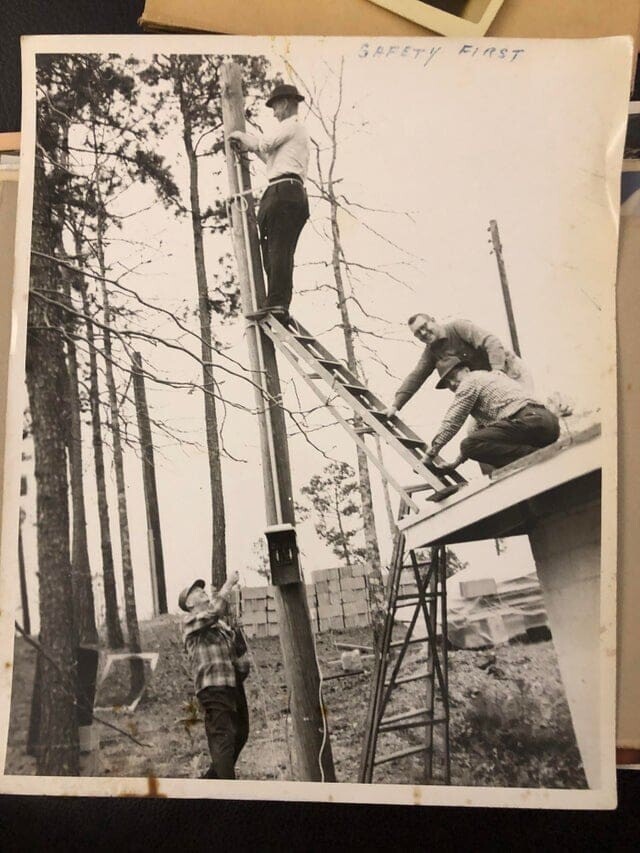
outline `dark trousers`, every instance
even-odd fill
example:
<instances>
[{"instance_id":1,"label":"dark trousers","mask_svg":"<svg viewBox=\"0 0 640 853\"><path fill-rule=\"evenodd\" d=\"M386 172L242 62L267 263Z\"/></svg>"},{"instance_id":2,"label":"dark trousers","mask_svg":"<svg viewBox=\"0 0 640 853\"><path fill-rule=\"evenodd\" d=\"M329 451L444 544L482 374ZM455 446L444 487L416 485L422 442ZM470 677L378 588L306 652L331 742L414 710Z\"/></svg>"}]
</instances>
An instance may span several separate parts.
<instances>
[{"instance_id":1,"label":"dark trousers","mask_svg":"<svg viewBox=\"0 0 640 853\"><path fill-rule=\"evenodd\" d=\"M249 714L243 685L238 678L236 687L208 687L198 693L198 699L204 711L205 717L205 727L211 759L211 765L203 778L216 779L235 779L235 764L248 738L249 730Z\"/></svg>"},{"instance_id":2,"label":"dark trousers","mask_svg":"<svg viewBox=\"0 0 640 853\"><path fill-rule=\"evenodd\" d=\"M301 231L309 215L308 199L304 187L300 181L292 179L269 186L261 198L258 214L258 221L263 264L268 282L267 307L281 306L288 309L292 299L294 254Z\"/></svg>"},{"instance_id":3,"label":"dark trousers","mask_svg":"<svg viewBox=\"0 0 640 853\"><path fill-rule=\"evenodd\" d=\"M467 458L496 467L502 467L556 441L559 436L559 422L557 417L543 406L529 404L512 416L479 429L468 436L461 442L461 451Z\"/></svg>"}]
</instances>

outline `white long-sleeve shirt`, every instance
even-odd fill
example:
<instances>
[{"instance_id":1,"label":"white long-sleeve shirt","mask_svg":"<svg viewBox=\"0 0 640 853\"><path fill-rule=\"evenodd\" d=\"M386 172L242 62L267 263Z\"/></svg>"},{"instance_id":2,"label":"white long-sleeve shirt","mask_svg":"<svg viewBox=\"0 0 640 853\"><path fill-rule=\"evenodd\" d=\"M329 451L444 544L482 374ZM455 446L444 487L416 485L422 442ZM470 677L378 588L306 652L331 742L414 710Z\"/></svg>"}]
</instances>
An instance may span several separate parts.
<instances>
[{"instance_id":1,"label":"white long-sleeve shirt","mask_svg":"<svg viewBox=\"0 0 640 853\"><path fill-rule=\"evenodd\" d=\"M299 122L295 114L281 121L276 129L271 133L260 135L244 133L238 134L249 151L255 152L266 165L267 180L272 180L283 174L292 173L299 175L304 181L307 175L310 153L310 139L309 134L305 126Z\"/></svg>"}]
</instances>

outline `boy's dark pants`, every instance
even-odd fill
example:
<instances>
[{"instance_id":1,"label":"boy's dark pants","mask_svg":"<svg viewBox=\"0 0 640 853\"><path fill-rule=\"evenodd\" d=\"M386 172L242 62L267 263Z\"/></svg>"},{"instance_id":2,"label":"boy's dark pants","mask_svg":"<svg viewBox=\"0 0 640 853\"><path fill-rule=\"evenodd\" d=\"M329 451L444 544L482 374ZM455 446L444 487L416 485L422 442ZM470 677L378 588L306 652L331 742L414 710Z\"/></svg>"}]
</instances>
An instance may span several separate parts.
<instances>
[{"instance_id":1,"label":"boy's dark pants","mask_svg":"<svg viewBox=\"0 0 640 853\"><path fill-rule=\"evenodd\" d=\"M204 778L217 779L235 779L235 764L247 740L249 732L249 716L244 687L238 677L236 687L208 687L198 693L198 699L204 711L205 717L205 726L211 759L211 764Z\"/></svg>"},{"instance_id":2,"label":"boy's dark pants","mask_svg":"<svg viewBox=\"0 0 640 853\"><path fill-rule=\"evenodd\" d=\"M461 451L467 458L496 467L502 467L556 441L559 436L559 422L557 417L544 406L529 404L510 417L496 422L473 432L461 442Z\"/></svg>"},{"instance_id":3,"label":"boy's dark pants","mask_svg":"<svg viewBox=\"0 0 640 853\"><path fill-rule=\"evenodd\" d=\"M263 264L268 281L267 307L281 306L288 309L292 299L293 281L294 255L300 233L309 215L307 195L301 180L291 179L269 186L262 197L258 213L258 221Z\"/></svg>"}]
</instances>

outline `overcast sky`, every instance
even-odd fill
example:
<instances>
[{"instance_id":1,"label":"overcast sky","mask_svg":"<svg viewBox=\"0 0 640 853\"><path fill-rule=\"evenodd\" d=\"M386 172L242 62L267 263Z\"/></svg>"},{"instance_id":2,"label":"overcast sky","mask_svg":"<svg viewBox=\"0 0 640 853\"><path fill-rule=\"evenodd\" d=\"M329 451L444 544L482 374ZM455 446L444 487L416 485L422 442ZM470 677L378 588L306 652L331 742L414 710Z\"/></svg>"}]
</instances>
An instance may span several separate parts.
<instances>
[{"instance_id":1,"label":"overcast sky","mask_svg":"<svg viewBox=\"0 0 640 853\"><path fill-rule=\"evenodd\" d=\"M344 78L337 169L341 192L351 201L381 213L352 208L356 217L343 215L340 222L347 259L378 271L355 270L354 293L372 318L367 318L352 304L353 323L375 333L359 351L369 384L386 402L421 353L406 329L406 317L422 309L442 318L465 317L493 331L508 345L509 336L497 269L487 230L491 218L498 221L521 348L543 400L556 391L571 398L579 411L599 409L603 379L614 363L614 329L609 307L615 272L615 199L607 197L607 152L612 146L627 96L613 69L612 42L499 43L506 53L483 56L455 40L393 40L235 39L228 52L266 54L274 72L289 76L282 56L311 87L322 87L321 107L329 110L335 102L338 69L344 56ZM158 436L156 461L169 605L175 611L178 590L195 577L210 575L210 506L201 396L148 383L147 394L153 416L183 430L201 449L180 447ZM151 261L124 281L149 301L174 311L195 303L197 294L190 223L157 205L127 221L126 239L145 243L151 250L112 243L109 261L131 264L139 250ZM230 457L223 464L230 569L238 568L247 584L259 580L251 571L252 546L265 527L257 426L252 414L228 407L222 436ZM292 312L340 358L344 355L335 301L322 284L330 281L330 248L323 235L328 212L321 201L311 197L311 219L302 233L296 258ZM130 451L126 463L139 615L149 616L151 608L140 460ZM83 42L83 50L154 52L220 51L220 40L147 36L135 42ZM435 389L433 377L404 410L403 417L426 441L432 438L452 395ZM328 456L355 464L355 448L339 426L314 429L332 422L323 412L308 419L309 436ZM295 492L327 463L299 434L290 439ZM310 521L298 527L306 573L338 562L319 542ZM187 170L178 123L173 124L160 146L181 188L187 188ZM164 350L140 351L168 376L197 379L194 363ZM316 401L300 380L294 386L290 367L280 360L286 403L292 409L313 407ZM217 329L230 357L247 363L242 320ZM212 173L225 163L201 161L203 207L228 189ZM35 603L33 488L26 502L25 544L32 596ZM391 545L378 476L373 471L374 499L383 559L390 557ZM247 383L219 372L224 396L252 408L254 392ZM94 493L87 475L92 571L101 572ZM212 278L220 255L232 249L227 236L207 239L207 271ZM151 190L137 186L119 200L122 210L137 210L152 202ZM492 565L496 558L493 543L459 548L460 556ZM414 479L404 464L387 451L388 467L405 483ZM327 143L317 123L302 104L301 116L322 148ZM109 460L113 540L118 543L114 477ZM528 547L522 543L502 558L530 563ZM157 333L175 336L175 328L156 317L148 319ZM265 183L261 163L254 163L255 186ZM91 475L90 435L86 434L85 467ZM274 124L266 107L259 118L264 129ZM469 464L461 470L468 477L477 476L477 466ZM451 458L458 446L454 441L442 454Z\"/></svg>"}]
</instances>

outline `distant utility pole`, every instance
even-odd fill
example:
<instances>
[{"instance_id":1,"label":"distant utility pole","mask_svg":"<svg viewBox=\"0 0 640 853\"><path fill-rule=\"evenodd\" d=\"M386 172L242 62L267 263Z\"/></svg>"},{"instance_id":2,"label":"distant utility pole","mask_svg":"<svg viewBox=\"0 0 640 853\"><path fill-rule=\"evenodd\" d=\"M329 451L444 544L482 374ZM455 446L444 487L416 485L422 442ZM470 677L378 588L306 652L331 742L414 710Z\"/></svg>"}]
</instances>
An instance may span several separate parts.
<instances>
[{"instance_id":1,"label":"distant utility pole","mask_svg":"<svg viewBox=\"0 0 640 853\"><path fill-rule=\"evenodd\" d=\"M504 261L502 253L502 247L497 222L494 220L490 220L489 229L497 262L509 327L511 338L512 349L519 358L521 354L517 333Z\"/></svg>"},{"instance_id":2,"label":"distant utility pole","mask_svg":"<svg viewBox=\"0 0 640 853\"><path fill-rule=\"evenodd\" d=\"M300 579L275 585L275 597L279 615L281 649L290 698L298 777L305 781L336 781L325 712L321 696L319 672L304 582ZM273 343L255 324L248 324L246 333L252 377L256 387L256 406L261 449L267 520L268 525L294 526L295 518L287 435L277 363ZM265 292L253 199L249 193L251 184L247 158L243 156L239 163L228 142L231 131L246 129L241 68L230 61L221 67L222 102L226 157L232 202L231 232L237 262L242 304L245 314L264 304Z\"/></svg>"},{"instance_id":3,"label":"distant utility pole","mask_svg":"<svg viewBox=\"0 0 640 853\"><path fill-rule=\"evenodd\" d=\"M132 358L132 374L135 402L142 454L143 480L147 521L147 527L154 615L164 614L168 612L162 543L152 437L145 387L142 360L140 353L134 352Z\"/></svg>"}]
</instances>

